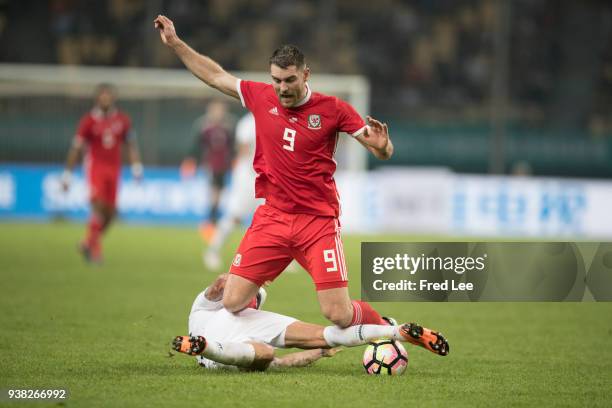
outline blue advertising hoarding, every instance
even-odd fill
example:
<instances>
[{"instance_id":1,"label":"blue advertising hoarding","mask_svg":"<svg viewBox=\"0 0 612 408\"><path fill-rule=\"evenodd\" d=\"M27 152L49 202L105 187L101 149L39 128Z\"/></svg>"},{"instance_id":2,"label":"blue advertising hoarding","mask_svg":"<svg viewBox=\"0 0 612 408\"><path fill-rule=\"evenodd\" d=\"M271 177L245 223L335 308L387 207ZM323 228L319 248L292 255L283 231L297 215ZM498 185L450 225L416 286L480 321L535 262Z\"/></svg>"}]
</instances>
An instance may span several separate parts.
<instances>
[{"instance_id":1,"label":"blue advertising hoarding","mask_svg":"<svg viewBox=\"0 0 612 408\"><path fill-rule=\"evenodd\" d=\"M82 220L86 218L89 208L89 193L87 184L82 171L75 171L70 188L66 193L62 190L60 181L63 168L57 165L0 165L0 218L48 220L55 218L63 218L75 220ZM124 168L122 172L118 200L118 209L122 220L130 222L186 223L197 223L205 217L208 206L208 183L205 174L199 173L195 178L181 179L178 169L168 168L147 168L144 179L140 182L133 180L128 169Z\"/></svg>"}]
</instances>

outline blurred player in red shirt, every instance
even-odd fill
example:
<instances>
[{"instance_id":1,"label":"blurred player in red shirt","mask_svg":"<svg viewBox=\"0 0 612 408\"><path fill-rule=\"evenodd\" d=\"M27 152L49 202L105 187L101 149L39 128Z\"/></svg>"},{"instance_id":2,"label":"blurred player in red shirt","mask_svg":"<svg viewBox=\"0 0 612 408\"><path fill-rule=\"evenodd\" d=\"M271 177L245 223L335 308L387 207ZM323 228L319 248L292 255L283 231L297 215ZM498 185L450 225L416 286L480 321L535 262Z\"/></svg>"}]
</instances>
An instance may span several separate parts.
<instances>
[{"instance_id":1,"label":"blurred player in red shirt","mask_svg":"<svg viewBox=\"0 0 612 408\"><path fill-rule=\"evenodd\" d=\"M221 101L213 101L208 104L206 113L195 121L193 128L195 138L192 155L184 160L181 166L181 175L186 176L194 176L197 165L196 157L200 157L203 165L207 168L210 178L210 208L207 221L201 228L204 239L208 241L213 232L219 217L219 201L224 186L226 174L231 170L232 161L234 153L234 142L233 121L229 114L226 103Z\"/></svg>"},{"instance_id":2,"label":"blurred player in red shirt","mask_svg":"<svg viewBox=\"0 0 612 408\"><path fill-rule=\"evenodd\" d=\"M308 271L316 287L319 304L325 317L340 327L364 324L384 324L383 319L367 302L350 300L347 284L348 279L338 219L340 210L338 194L333 176L337 165L333 157L340 132L348 133L379 159L389 159L394 151L386 125L370 117L367 125L353 107L338 98L313 92L307 82L310 74L302 53L294 46L283 46L274 51L269 61L272 84L240 80L227 72L213 60L194 51L176 35L172 21L164 16L158 16L154 23L159 30L162 42L170 47L194 75L210 86L237 99L254 114L256 125L256 151L253 165L256 172L256 196L266 198L266 203L258 208L234 258L223 296L223 305L229 312L237 312L245 308L263 283L274 280L294 258ZM430 350L441 355L446 355L448 349L446 340L438 333L415 325L411 335Z\"/></svg>"},{"instance_id":3,"label":"blurred player in red shirt","mask_svg":"<svg viewBox=\"0 0 612 408\"><path fill-rule=\"evenodd\" d=\"M85 114L81 119L71 147L68 154L65 170L62 177L62 186L65 191L69 190L72 171L78 160L81 153L85 151L84 166L90 192L91 213L85 238L80 245L80 249L86 260L95 263L100 263L102 259L101 235L107 230L116 213L116 203L121 167L121 150L124 143L127 147L133 177L138 180L142 178L143 168L131 126L130 118L115 107L116 95L115 88L109 84L99 84L95 92L95 104L92 110Z\"/></svg>"}]
</instances>

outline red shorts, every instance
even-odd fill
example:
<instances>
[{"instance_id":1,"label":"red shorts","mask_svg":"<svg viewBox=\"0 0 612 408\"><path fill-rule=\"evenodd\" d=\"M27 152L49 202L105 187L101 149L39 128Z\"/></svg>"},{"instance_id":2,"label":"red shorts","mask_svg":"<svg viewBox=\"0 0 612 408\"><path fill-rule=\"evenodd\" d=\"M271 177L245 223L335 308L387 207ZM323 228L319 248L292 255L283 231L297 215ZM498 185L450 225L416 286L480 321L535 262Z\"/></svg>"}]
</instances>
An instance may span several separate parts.
<instances>
[{"instance_id":1,"label":"red shorts","mask_svg":"<svg viewBox=\"0 0 612 408\"><path fill-rule=\"evenodd\" d=\"M252 223L242 240L230 268L230 273L243 277L260 286L268 281L273 281L294 258L307 270L316 286L316 290L322 290L347 286L348 280L340 231L340 224L335 217L287 213L265 204L258 207L254 214Z\"/></svg>"},{"instance_id":2,"label":"red shorts","mask_svg":"<svg viewBox=\"0 0 612 408\"><path fill-rule=\"evenodd\" d=\"M95 167L89 170L88 175L90 194L90 201L100 201L112 207L116 207L116 200L119 181L119 172L114 169L97 168Z\"/></svg>"}]
</instances>

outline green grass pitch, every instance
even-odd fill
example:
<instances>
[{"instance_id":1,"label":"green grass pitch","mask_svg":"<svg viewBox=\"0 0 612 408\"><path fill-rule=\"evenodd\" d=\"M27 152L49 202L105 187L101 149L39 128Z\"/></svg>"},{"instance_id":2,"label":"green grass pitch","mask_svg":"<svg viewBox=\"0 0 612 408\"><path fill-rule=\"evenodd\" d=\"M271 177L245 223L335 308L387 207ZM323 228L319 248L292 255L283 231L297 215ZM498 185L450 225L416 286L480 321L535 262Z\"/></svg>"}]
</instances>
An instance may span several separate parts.
<instances>
[{"instance_id":1,"label":"green grass pitch","mask_svg":"<svg viewBox=\"0 0 612 408\"><path fill-rule=\"evenodd\" d=\"M114 226L106 239L106 263L99 268L85 265L74 249L84 230L77 224L31 224L1 223L0 228L0 388L68 388L71 396L63 405L88 407L105 406L301 407L444 406L610 406L612 398L612 303L379 303L374 306L384 314L441 330L451 342L451 355L443 358L408 345L409 365L405 375L397 377L367 377L361 366L362 347L348 349L331 359L324 359L307 368L257 373L209 372L197 367L192 357L170 354L169 342L175 335L186 334L187 316L193 298L214 276L200 265L200 241L195 230L160 227ZM285 273L270 286L266 308L308 321L324 323L316 302L314 288L306 273ZM344 240L353 297L359 297L359 245L362 240L400 240L411 237L391 236L346 236ZM231 259L231 247L224 256ZM23 401L14 406L28 406Z\"/></svg>"}]
</instances>

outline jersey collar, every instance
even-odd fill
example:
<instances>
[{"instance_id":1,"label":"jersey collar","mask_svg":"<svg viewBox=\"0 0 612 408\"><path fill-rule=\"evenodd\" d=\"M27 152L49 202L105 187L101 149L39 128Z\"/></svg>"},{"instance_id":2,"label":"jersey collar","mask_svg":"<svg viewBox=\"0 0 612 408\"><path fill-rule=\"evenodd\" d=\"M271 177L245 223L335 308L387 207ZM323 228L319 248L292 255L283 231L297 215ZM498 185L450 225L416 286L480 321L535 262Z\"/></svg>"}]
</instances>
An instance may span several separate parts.
<instances>
[{"instance_id":1,"label":"jersey collar","mask_svg":"<svg viewBox=\"0 0 612 408\"><path fill-rule=\"evenodd\" d=\"M104 113L101 108L100 108L96 106L91 110L91 114L94 118L99 119L107 117L109 117L115 114L117 110L114 107L110 109L109 110L106 115Z\"/></svg>"},{"instance_id":2,"label":"jersey collar","mask_svg":"<svg viewBox=\"0 0 612 408\"><path fill-rule=\"evenodd\" d=\"M311 90L308 84L306 82L305 86L307 91L306 94L302 100L301 100L295 105L291 108L296 108L302 106L307 103L310 99L312 94Z\"/></svg>"}]
</instances>

